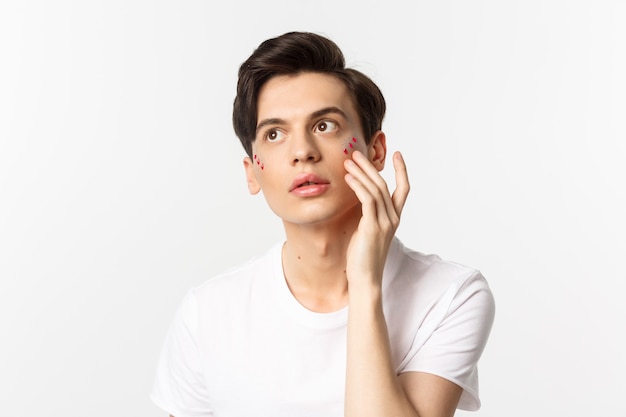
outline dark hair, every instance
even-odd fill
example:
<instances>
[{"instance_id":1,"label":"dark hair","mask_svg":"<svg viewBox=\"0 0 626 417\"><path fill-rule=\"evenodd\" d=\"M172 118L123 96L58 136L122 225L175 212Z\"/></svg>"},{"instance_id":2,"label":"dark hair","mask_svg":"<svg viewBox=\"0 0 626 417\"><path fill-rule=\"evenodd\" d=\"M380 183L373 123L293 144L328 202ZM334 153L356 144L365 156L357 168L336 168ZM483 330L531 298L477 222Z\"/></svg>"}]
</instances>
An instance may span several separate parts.
<instances>
[{"instance_id":1,"label":"dark hair","mask_svg":"<svg viewBox=\"0 0 626 417\"><path fill-rule=\"evenodd\" d=\"M307 32L289 32L277 37L269 39L261 43L247 60L240 66L238 74L237 94L233 105L233 123L234 129L248 155L252 157L252 144L255 140L257 119L257 102L260 89L270 78L280 75L291 75L303 72L315 72L333 75L343 82L352 96L355 107L359 116L366 143L370 140L374 133L382 128L382 123L386 109L385 99L376 84L368 77L357 70L345 67L345 58L336 43L322 36Z\"/></svg>"}]
</instances>

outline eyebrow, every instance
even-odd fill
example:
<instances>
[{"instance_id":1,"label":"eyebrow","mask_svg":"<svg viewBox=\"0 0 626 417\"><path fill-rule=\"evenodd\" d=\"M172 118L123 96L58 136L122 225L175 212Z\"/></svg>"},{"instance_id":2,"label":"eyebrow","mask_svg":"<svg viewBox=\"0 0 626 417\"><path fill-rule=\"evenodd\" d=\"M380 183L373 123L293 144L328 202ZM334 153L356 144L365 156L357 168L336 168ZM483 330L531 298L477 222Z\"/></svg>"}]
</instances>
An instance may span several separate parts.
<instances>
[{"instance_id":1,"label":"eyebrow","mask_svg":"<svg viewBox=\"0 0 626 417\"><path fill-rule=\"evenodd\" d=\"M257 133L266 126L271 125L283 125L287 123L282 119L278 118L268 118L270 119L265 119L259 123L256 127L256 133Z\"/></svg>"},{"instance_id":2,"label":"eyebrow","mask_svg":"<svg viewBox=\"0 0 626 417\"><path fill-rule=\"evenodd\" d=\"M317 118L323 116L327 114L332 114L332 113L341 115L342 117L347 119L346 115L342 110L337 107L331 106L332 107L328 107L318 110L311 114L311 119Z\"/></svg>"},{"instance_id":3,"label":"eyebrow","mask_svg":"<svg viewBox=\"0 0 626 417\"><path fill-rule=\"evenodd\" d=\"M315 119L328 114L338 114L344 118L348 119L346 115L340 108L333 106L323 108L312 113L309 118L311 119ZM269 118L261 121L256 127L256 133L257 133L266 126L271 125L283 125L287 124L284 119L276 118Z\"/></svg>"}]
</instances>

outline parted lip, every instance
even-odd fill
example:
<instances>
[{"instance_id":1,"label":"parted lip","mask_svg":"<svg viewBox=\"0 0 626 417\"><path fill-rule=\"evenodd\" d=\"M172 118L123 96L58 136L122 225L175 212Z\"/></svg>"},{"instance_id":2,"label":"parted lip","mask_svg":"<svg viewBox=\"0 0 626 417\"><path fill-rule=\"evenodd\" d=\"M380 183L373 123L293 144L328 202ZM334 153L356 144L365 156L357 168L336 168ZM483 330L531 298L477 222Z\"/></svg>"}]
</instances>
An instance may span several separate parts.
<instances>
[{"instance_id":1,"label":"parted lip","mask_svg":"<svg viewBox=\"0 0 626 417\"><path fill-rule=\"evenodd\" d=\"M292 191L297 188L307 183L316 184L329 184L329 181L323 178L311 173L304 173L298 175L293 181L289 190Z\"/></svg>"}]
</instances>

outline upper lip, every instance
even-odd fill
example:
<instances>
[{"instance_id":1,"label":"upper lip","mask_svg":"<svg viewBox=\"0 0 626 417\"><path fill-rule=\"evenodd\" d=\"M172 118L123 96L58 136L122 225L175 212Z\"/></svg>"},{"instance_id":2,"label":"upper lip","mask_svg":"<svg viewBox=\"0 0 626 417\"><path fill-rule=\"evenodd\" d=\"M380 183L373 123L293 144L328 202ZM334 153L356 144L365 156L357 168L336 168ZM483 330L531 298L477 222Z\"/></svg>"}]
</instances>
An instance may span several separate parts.
<instances>
[{"instance_id":1,"label":"upper lip","mask_svg":"<svg viewBox=\"0 0 626 417\"><path fill-rule=\"evenodd\" d=\"M319 176L312 173L304 173L298 175L293 181L289 190L291 191L297 188L306 183L323 184L329 184L329 181Z\"/></svg>"}]
</instances>

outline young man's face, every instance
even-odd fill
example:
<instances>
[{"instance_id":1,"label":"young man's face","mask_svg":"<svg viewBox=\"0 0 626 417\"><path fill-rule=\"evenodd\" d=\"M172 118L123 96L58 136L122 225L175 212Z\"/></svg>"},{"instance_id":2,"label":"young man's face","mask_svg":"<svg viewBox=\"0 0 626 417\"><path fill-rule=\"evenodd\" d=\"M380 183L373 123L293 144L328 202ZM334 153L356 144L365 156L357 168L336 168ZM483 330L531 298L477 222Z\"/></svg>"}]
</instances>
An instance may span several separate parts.
<instances>
[{"instance_id":1,"label":"young man's face","mask_svg":"<svg viewBox=\"0 0 626 417\"><path fill-rule=\"evenodd\" d=\"M331 221L340 221L345 216L360 214L360 204L354 193L346 184L344 162L356 149L370 156L374 142L384 144L384 135L378 131L369 147L365 143L359 118L347 89L341 81L333 76L317 73L303 73L290 76L278 76L271 79L260 90L257 106L257 130L253 148L253 158L244 160L249 189L252 194L262 191L271 209L285 222L295 224L312 224Z\"/></svg>"}]
</instances>

